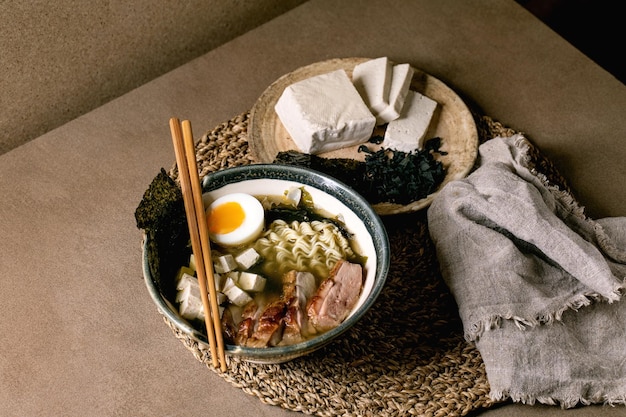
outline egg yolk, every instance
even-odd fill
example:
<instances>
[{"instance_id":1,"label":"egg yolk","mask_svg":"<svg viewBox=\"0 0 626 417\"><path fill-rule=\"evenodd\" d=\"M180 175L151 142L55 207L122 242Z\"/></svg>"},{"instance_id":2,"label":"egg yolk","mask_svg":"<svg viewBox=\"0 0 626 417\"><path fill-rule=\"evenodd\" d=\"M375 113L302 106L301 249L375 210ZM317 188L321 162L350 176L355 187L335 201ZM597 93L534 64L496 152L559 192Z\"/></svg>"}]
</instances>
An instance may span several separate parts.
<instances>
[{"instance_id":1,"label":"egg yolk","mask_svg":"<svg viewBox=\"0 0 626 417\"><path fill-rule=\"evenodd\" d=\"M244 210L238 202L230 201L213 208L209 214L207 220L210 233L219 234L226 234L232 232L242 225L245 218L245 214Z\"/></svg>"}]
</instances>

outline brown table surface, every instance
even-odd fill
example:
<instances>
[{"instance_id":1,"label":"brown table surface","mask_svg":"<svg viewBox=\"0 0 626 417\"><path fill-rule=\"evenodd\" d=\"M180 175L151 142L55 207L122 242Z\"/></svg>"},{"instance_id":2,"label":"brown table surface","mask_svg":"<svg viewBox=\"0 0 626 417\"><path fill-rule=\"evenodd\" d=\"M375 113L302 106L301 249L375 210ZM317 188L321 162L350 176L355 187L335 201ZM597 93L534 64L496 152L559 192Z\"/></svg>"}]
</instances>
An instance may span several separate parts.
<instances>
[{"instance_id":1,"label":"brown table surface","mask_svg":"<svg viewBox=\"0 0 626 417\"><path fill-rule=\"evenodd\" d=\"M196 136L250 108L264 89L278 77L301 66L334 57L387 56L398 62L407 62L441 79L463 96L475 102L488 115L528 135L557 164L592 217L626 216L626 122L626 87L513 1L490 0L442 1L314 0L95 110L0 157L0 306L0 416L284 416L297 414L266 404L234 387L199 363L167 329L146 291L141 272L140 232L136 229L133 213L146 187L161 167L170 168L174 158L167 120L173 116L192 121ZM551 416L626 415L626 408L591 407L565 412L557 408L508 405L483 413L488 416Z\"/></svg>"}]
</instances>

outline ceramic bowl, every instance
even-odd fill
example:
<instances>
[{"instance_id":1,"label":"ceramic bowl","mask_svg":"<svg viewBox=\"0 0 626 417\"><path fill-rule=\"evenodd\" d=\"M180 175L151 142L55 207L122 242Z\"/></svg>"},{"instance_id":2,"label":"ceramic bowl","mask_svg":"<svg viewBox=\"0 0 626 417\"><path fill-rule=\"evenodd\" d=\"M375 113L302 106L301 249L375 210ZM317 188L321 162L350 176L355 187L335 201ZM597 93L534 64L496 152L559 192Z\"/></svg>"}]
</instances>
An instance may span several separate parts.
<instances>
[{"instance_id":1,"label":"ceramic bowl","mask_svg":"<svg viewBox=\"0 0 626 417\"><path fill-rule=\"evenodd\" d=\"M255 164L222 170L208 175L203 179L204 200L208 202L222 195L235 192L243 192L255 195L282 195L285 191L294 187L302 187L311 194L315 206L335 215L341 214L348 230L353 233L362 254L367 257L364 284L357 304L347 318L337 327L306 341L294 345L259 348L253 348L226 344L226 355L236 356L248 361L260 363L281 363L307 354L326 345L356 324L374 304L384 285L388 271L390 259L390 252L387 234L380 218L367 201L349 187L327 175L305 168L272 164ZM160 292L151 272L147 251L147 241L145 241L143 254L144 260L144 276L147 287L152 298L161 313L181 332L208 348L208 342L205 332L195 327L180 316L173 300L169 300Z\"/></svg>"}]
</instances>

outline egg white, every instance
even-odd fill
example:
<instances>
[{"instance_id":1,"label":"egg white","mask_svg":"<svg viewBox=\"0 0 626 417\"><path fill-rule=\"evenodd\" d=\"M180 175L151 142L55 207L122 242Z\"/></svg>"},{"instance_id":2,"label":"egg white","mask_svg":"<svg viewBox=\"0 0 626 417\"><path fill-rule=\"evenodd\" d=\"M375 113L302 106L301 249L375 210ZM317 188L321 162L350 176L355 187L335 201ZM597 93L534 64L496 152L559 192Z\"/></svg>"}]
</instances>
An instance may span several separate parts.
<instances>
[{"instance_id":1,"label":"egg white","mask_svg":"<svg viewBox=\"0 0 626 417\"><path fill-rule=\"evenodd\" d=\"M234 202L240 205L244 212L244 219L240 226L231 232L222 234L209 232L209 236L212 241L223 246L230 247L243 245L250 242L258 237L264 229L265 223L264 209L261 203L254 197L248 194L242 193L232 193L218 198L210 204L206 211L207 216L212 209L220 205L230 202Z\"/></svg>"}]
</instances>

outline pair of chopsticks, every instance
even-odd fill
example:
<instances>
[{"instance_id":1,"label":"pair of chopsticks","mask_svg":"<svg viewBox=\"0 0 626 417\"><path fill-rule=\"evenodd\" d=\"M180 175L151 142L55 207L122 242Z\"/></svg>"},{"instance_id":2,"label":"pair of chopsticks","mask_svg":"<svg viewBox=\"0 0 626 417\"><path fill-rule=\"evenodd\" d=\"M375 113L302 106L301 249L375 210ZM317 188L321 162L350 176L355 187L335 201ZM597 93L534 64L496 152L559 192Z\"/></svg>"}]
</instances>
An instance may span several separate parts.
<instances>
[{"instance_id":1,"label":"pair of chopsticks","mask_svg":"<svg viewBox=\"0 0 626 417\"><path fill-rule=\"evenodd\" d=\"M170 118L170 128L173 141L186 214L195 261L204 313L207 334L210 346L213 365L216 369L221 361L221 371L226 372L226 360L218 306L208 232L208 227L202 197L202 193L196 159L191 123L187 120L183 120L182 125L177 118Z\"/></svg>"}]
</instances>

